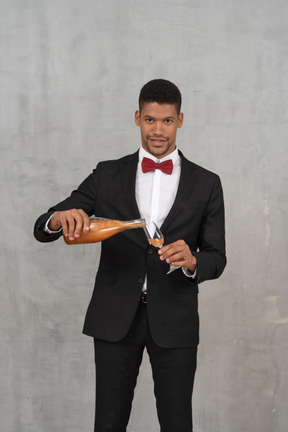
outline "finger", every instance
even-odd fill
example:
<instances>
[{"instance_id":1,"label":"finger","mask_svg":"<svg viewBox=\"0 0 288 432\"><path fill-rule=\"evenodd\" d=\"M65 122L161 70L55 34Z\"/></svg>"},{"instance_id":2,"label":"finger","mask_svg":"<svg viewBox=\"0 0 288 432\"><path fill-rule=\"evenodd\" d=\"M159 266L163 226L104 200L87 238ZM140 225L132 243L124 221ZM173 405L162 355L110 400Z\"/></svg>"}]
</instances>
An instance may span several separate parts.
<instances>
[{"instance_id":1,"label":"finger","mask_svg":"<svg viewBox=\"0 0 288 432\"><path fill-rule=\"evenodd\" d=\"M195 258L193 261L193 256L191 252L187 250L184 250L181 254L173 256L169 261L170 261L170 264L177 266L177 265L186 268L193 268L191 267L196 265Z\"/></svg>"},{"instance_id":2,"label":"finger","mask_svg":"<svg viewBox=\"0 0 288 432\"><path fill-rule=\"evenodd\" d=\"M187 247L187 245L184 240L180 239L175 242L165 245L161 248L161 252L162 250L165 254L165 252L172 248L175 249L173 248L181 249Z\"/></svg>"},{"instance_id":3,"label":"finger","mask_svg":"<svg viewBox=\"0 0 288 432\"><path fill-rule=\"evenodd\" d=\"M175 255L183 252L183 246L175 243L168 245L167 246L165 250L162 250L165 248L161 248L161 252L160 257L161 260L165 260L169 259Z\"/></svg>"},{"instance_id":4,"label":"finger","mask_svg":"<svg viewBox=\"0 0 288 432\"><path fill-rule=\"evenodd\" d=\"M64 216L68 226L68 232L69 238L70 240L74 240L74 236L75 228L76 224L74 216L72 213L72 210L65 212L65 214Z\"/></svg>"},{"instance_id":5,"label":"finger","mask_svg":"<svg viewBox=\"0 0 288 432\"><path fill-rule=\"evenodd\" d=\"M173 265L182 265L184 263L185 259L182 253L176 253L170 256L171 257L166 258L166 262Z\"/></svg>"},{"instance_id":6,"label":"finger","mask_svg":"<svg viewBox=\"0 0 288 432\"><path fill-rule=\"evenodd\" d=\"M180 241L175 242L168 247L160 257L161 260L166 260L167 263L175 265L179 265L183 266L191 262L191 252L188 246L183 240L178 240Z\"/></svg>"},{"instance_id":7,"label":"finger","mask_svg":"<svg viewBox=\"0 0 288 432\"><path fill-rule=\"evenodd\" d=\"M63 231L63 235L67 237L68 236L70 236L69 228L68 211L62 211L61 213L60 211L59 217L62 227Z\"/></svg>"},{"instance_id":8,"label":"finger","mask_svg":"<svg viewBox=\"0 0 288 432\"><path fill-rule=\"evenodd\" d=\"M82 215L83 223L83 228L85 228L88 232L90 229L90 220L88 215L81 209L79 209L80 214Z\"/></svg>"},{"instance_id":9,"label":"finger","mask_svg":"<svg viewBox=\"0 0 288 432\"><path fill-rule=\"evenodd\" d=\"M65 218L62 219L60 214L60 221L62 226L63 234L66 237L70 236L69 235L68 228L68 224Z\"/></svg>"},{"instance_id":10,"label":"finger","mask_svg":"<svg viewBox=\"0 0 288 432\"><path fill-rule=\"evenodd\" d=\"M160 254L158 255L164 255L168 253L169 253L170 250L170 253L173 248L174 246L175 248L174 243L172 243L167 245L166 245L161 248L158 253Z\"/></svg>"},{"instance_id":11,"label":"finger","mask_svg":"<svg viewBox=\"0 0 288 432\"><path fill-rule=\"evenodd\" d=\"M74 230L74 237L78 238L81 234L83 230L83 220L82 216L80 217L78 217L74 218L75 229Z\"/></svg>"},{"instance_id":12,"label":"finger","mask_svg":"<svg viewBox=\"0 0 288 432\"><path fill-rule=\"evenodd\" d=\"M77 238L78 237L81 235L83 228L83 217L79 209L74 209L72 210L71 211L71 215L74 219L74 229L73 236Z\"/></svg>"}]
</instances>

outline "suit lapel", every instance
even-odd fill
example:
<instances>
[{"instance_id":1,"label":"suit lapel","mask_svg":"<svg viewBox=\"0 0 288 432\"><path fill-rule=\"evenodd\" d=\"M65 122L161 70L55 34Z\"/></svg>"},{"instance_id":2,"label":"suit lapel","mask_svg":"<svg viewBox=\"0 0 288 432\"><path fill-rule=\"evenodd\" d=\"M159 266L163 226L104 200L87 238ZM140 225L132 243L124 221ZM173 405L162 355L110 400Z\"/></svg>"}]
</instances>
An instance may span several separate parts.
<instances>
[{"instance_id":1,"label":"suit lapel","mask_svg":"<svg viewBox=\"0 0 288 432\"><path fill-rule=\"evenodd\" d=\"M135 191L136 175L138 160L138 150L137 152L124 158L123 158L122 162L120 166L122 186L126 196L127 202L127 208L129 209L129 213L131 213L133 219L140 218L140 214L136 200Z\"/></svg>"},{"instance_id":2,"label":"suit lapel","mask_svg":"<svg viewBox=\"0 0 288 432\"><path fill-rule=\"evenodd\" d=\"M181 158L181 172L179 184L178 189L175 200L168 214L161 227L161 231L165 232L169 226L178 216L181 211L185 205L190 196L196 180L197 176L195 168L192 162L188 161L179 150Z\"/></svg>"},{"instance_id":3,"label":"suit lapel","mask_svg":"<svg viewBox=\"0 0 288 432\"><path fill-rule=\"evenodd\" d=\"M135 192L136 176L137 168L139 157L139 150L137 152L126 157L122 161L120 168L122 185L125 192L126 198L126 203L128 212L131 216L131 219L137 219L141 217L137 203L136 198ZM144 231L141 229L135 229L135 238L136 242L142 245L147 246L147 240Z\"/></svg>"}]
</instances>

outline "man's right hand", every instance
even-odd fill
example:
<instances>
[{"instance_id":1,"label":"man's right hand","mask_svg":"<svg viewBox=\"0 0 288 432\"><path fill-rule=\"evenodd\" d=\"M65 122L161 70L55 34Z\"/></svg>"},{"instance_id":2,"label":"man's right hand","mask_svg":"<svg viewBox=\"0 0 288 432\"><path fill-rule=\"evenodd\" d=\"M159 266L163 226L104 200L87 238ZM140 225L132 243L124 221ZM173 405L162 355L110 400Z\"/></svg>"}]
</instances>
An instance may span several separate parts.
<instances>
[{"instance_id":1,"label":"man's right hand","mask_svg":"<svg viewBox=\"0 0 288 432\"><path fill-rule=\"evenodd\" d=\"M79 237L84 227L88 231L90 230L90 226L89 217L83 210L79 209L72 209L70 210L62 211L58 211L54 212L49 222L48 227L51 231L57 231L62 227L63 231L63 235L71 240L75 240L73 239Z\"/></svg>"}]
</instances>

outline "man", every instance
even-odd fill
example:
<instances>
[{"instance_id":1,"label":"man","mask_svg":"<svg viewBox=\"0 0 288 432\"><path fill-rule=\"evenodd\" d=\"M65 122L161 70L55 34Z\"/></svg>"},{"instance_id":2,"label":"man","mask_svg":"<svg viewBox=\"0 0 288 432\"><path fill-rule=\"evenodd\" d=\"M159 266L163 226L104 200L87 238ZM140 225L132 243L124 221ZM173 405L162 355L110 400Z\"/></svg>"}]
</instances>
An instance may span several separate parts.
<instances>
[{"instance_id":1,"label":"man","mask_svg":"<svg viewBox=\"0 0 288 432\"><path fill-rule=\"evenodd\" d=\"M160 250L150 245L141 229L123 232L103 242L93 295L87 313L84 326L84 333L94 337L96 372L96 409L95 432L124 432L128 423L135 386L144 348L146 347L152 367L158 416L162 432L192 432L192 413L191 402L199 337L197 302L198 283L219 277L226 266L224 231L224 209L222 189L219 177L187 160L176 147L176 133L183 123L183 115L180 111L181 105L181 94L177 87L169 81L160 79L150 81L142 88L139 98L139 109L135 114L135 124L140 127L142 145L139 151L118 160L101 162L71 196L52 208L38 219L35 225L35 237L40 241L53 241L63 234L72 240L78 237L83 229L89 230L89 215L94 215L112 219L127 220L144 217L148 223L153 220L162 230L166 243ZM170 264L181 267L170 274L166 274Z\"/></svg>"}]
</instances>

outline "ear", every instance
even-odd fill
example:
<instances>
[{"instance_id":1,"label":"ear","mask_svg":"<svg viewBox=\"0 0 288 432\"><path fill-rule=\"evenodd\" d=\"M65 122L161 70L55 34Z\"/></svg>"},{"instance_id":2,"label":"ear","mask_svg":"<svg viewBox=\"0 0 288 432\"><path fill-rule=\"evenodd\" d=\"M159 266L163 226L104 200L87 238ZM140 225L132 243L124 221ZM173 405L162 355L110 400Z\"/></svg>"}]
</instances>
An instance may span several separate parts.
<instances>
[{"instance_id":1,"label":"ear","mask_svg":"<svg viewBox=\"0 0 288 432\"><path fill-rule=\"evenodd\" d=\"M140 120L141 114L139 110L136 110L135 115L135 124L138 126L140 126Z\"/></svg>"},{"instance_id":2,"label":"ear","mask_svg":"<svg viewBox=\"0 0 288 432\"><path fill-rule=\"evenodd\" d=\"M183 113L179 113L178 118L178 128L181 128L183 124L184 116L184 114Z\"/></svg>"}]
</instances>

